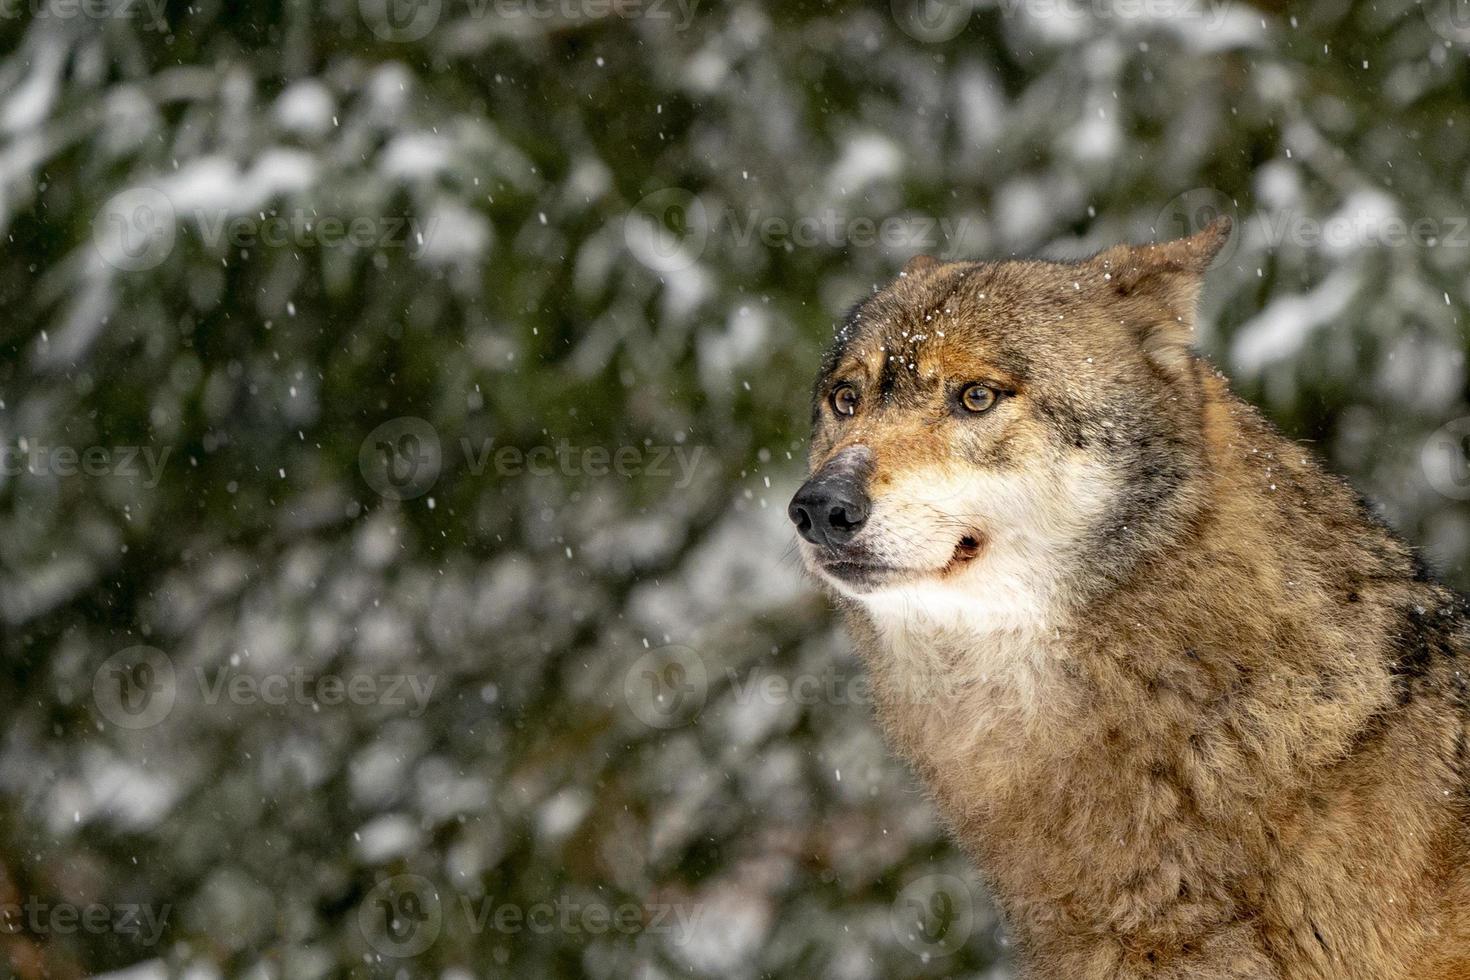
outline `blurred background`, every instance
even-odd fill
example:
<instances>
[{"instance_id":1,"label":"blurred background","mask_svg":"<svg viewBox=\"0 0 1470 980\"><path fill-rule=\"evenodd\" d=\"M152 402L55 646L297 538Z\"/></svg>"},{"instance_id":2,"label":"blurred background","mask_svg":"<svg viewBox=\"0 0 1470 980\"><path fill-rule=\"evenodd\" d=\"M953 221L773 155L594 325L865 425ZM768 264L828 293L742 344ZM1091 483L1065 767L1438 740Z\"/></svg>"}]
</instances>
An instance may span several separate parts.
<instances>
[{"instance_id":1,"label":"blurred background","mask_svg":"<svg viewBox=\"0 0 1470 980\"><path fill-rule=\"evenodd\" d=\"M1205 290L1200 343L1245 395L1354 482L1453 584L1470 585L1470 429L1465 358L1470 290L1470 4L1400 0L1251 5L1213 0L911 0L846 4L744 0L0 0L0 977L768 977L1008 977L1006 941L978 880L946 840L915 782L881 742L853 656L796 564L783 509L803 467L810 380L840 314L920 251L945 257L1078 256L1112 243L1179 237L1228 212L1237 227Z\"/></svg>"}]
</instances>

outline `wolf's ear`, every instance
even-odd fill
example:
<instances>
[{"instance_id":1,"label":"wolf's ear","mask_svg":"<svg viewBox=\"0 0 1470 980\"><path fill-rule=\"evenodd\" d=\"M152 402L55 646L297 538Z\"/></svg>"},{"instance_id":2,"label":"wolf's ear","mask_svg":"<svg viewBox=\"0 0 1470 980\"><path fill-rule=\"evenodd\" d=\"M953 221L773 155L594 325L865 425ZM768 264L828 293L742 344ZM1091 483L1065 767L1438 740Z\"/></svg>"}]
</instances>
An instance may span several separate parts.
<instances>
[{"instance_id":1,"label":"wolf's ear","mask_svg":"<svg viewBox=\"0 0 1470 980\"><path fill-rule=\"evenodd\" d=\"M1228 216L1220 216L1195 235L1158 244L1113 246L1091 260L1125 305L1124 322L1134 330L1145 353L1158 367L1172 372L1187 368L1193 335L1196 306L1205 271L1229 239L1232 223Z\"/></svg>"},{"instance_id":2,"label":"wolf's ear","mask_svg":"<svg viewBox=\"0 0 1470 980\"><path fill-rule=\"evenodd\" d=\"M911 277L930 271L942 264L941 260L933 256L924 254L916 254L908 260L902 270L901 275Z\"/></svg>"}]
</instances>

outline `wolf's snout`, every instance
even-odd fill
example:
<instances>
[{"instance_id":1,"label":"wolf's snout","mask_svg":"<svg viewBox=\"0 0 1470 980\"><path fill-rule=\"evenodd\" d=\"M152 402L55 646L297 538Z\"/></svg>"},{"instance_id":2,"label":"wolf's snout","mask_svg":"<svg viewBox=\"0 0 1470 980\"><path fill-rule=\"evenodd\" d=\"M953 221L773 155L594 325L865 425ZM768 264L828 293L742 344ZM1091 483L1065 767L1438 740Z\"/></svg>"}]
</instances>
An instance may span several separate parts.
<instances>
[{"instance_id":1,"label":"wolf's snout","mask_svg":"<svg viewBox=\"0 0 1470 980\"><path fill-rule=\"evenodd\" d=\"M800 487L789 505L788 514L802 538L811 543L828 548L835 548L847 543L862 527L870 512L870 501L861 484L848 473L831 474L819 473Z\"/></svg>"}]
</instances>

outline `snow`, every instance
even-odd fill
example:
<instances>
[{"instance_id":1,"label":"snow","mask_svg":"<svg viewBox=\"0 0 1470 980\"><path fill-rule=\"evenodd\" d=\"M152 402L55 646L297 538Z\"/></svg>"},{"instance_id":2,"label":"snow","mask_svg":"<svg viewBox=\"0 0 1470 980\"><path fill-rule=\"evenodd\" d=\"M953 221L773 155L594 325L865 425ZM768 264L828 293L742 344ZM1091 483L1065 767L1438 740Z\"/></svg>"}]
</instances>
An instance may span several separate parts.
<instances>
[{"instance_id":1,"label":"snow","mask_svg":"<svg viewBox=\"0 0 1470 980\"><path fill-rule=\"evenodd\" d=\"M844 142L840 154L832 167L827 181L830 194L836 197L849 197L859 194L872 183L896 178L902 171L905 157L899 146L883 134L869 132L852 134Z\"/></svg>"},{"instance_id":2,"label":"snow","mask_svg":"<svg viewBox=\"0 0 1470 980\"><path fill-rule=\"evenodd\" d=\"M1177 229L1159 218L1172 200L1232 202L1241 231L1204 286L1199 343L1270 416L1327 422L1321 452L1461 581L1470 545L1463 460L1470 249L1453 235L1465 195L1452 157L1466 123L1455 69L1465 56L1422 17L1399 17L1386 47L1368 18L1292 20L1245 4L1045 1L967 9L952 38L909 34L900 3L797 10L762 2L608 16L606 25L530 18L508 26L444 2L439 27L420 42L386 42L351 1L264 21L200 4L171 36L124 17L23 19L0 70L0 222L17 330L0 393L0 445L171 449L158 482L0 472L0 620L14 696L0 738L0 790L21 817L0 845L37 889L177 905L166 948L134 949L80 934L60 946L88 973L139 958L125 973L145 976L544 975L553 962L592 976L764 976L790 970L860 980L954 974L1000 980L988 928L951 961L917 956L893 935L889 902L899 884L963 865L910 773L893 759L856 684L863 668L797 559L784 507L804 474L811 377L835 322L919 250L956 258L1077 254ZM470 934L461 923L410 965L371 948L357 922L364 889L398 872L424 875L448 895L664 903L697 916L689 928L616 936ZM427 704L250 704L200 698L195 669L256 681L288 672L435 682ZM167 651L181 686L169 717L149 729L123 731L94 705L97 665L137 643ZM667 476L515 475L470 465L463 444L524 451L561 444L685 454ZM296 216L404 221L393 246L201 247L202 227ZM380 494L360 463L380 425L407 416L428 420L441 449L431 489L407 501ZM108 265L94 230L121 191L163 196L178 234L149 269ZM649 724L627 682L649 650L693 650L707 677L654 676L699 704L678 726ZM940 228L937 246L852 240L862 220ZM741 230L831 216L840 232L808 243ZM652 220L660 201L687 209L676 235ZM1427 219L1433 241L1389 241ZM947 337L918 317L909 334Z\"/></svg>"},{"instance_id":3,"label":"snow","mask_svg":"<svg viewBox=\"0 0 1470 980\"><path fill-rule=\"evenodd\" d=\"M1317 287L1303 294L1281 296L1274 299L1262 310L1242 325L1232 341L1230 360L1237 375L1244 378L1256 377L1269 366L1297 356L1313 334L1335 322L1353 301L1357 279L1349 269L1342 268L1335 271Z\"/></svg>"},{"instance_id":4,"label":"snow","mask_svg":"<svg viewBox=\"0 0 1470 980\"><path fill-rule=\"evenodd\" d=\"M48 116L59 95L61 76L66 56L66 48L59 38L42 36L29 53L30 73L22 84L9 93L9 97L0 108L0 131L10 136L32 129Z\"/></svg>"},{"instance_id":5,"label":"snow","mask_svg":"<svg viewBox=\"0 0 1470 980\"><path fill-rule=\"evenodd\" d=\"M760 891L742 891L736 886L723 886L704 893L693 907L693 928L675 948L681 960L693 970L724 977L740 977L754 975L749 966L773 924L774 910Z\"/></svg>"},{"instance_id":6,"label":"snow","mask_svg":"<svg viewBox=\"0 0 1470 980\"><path fill-rule=\"evenodd\" d=\"M698 348L701 378L708 390L717 391L729 384L730 380L738 371L756 361L766 348L772 327L768 313L754 301L741 302L727 315L725 330L700 332Z\"/></svg>"},{"instance_id":7,"label":"snow","mask_svg":"<svg viewBox=\"0 0 1470 980\"><path fill-rule=\"evenodd\" d=\"M555 795L541 807L537 823L538 836L544 841L555 843L562 841L574 833L592 808L593 800L589 794L578 788L568 787Z\"/></svg>"},{"instance_id":8,"label":"snow","mask_svg":"<svg viewBox=\"0 0 1470 980\"><path fill-rule=\"evenodd\" d=\"M390 177L407 181L417 181L431 178L446 168L453 154L453 146L443 137L427 133L410 133L395 138L383 151L381 165L383 172Z\"/></svg>"},{"instance_id":9,"label":"snow","mask_svg":"<svg viewBox=\"0 0 1470 980\"><path fill-rule=\"evenodd\" d=\"M1254 176L1254 193L1261 206L1274 212L1281 212L1303 206L1303 182L1300 170L1288 161L1279 158L1263 163Z\"/></svg>"},{"instance_id":10,"label":"snow","mask_svg":"<svg viewBox=\"0 0 1470 980\"><path fill-rule=\"evenodd\" d=\"M321 137L331 130L336 109L335 100L326 85L315 79L305 79L294 83L278 97L274 110L276 122L285 130L307 136Z\"/></svg>"},{"instance_id":11,"label":"snow","mask_svg":"<svg viewBox=\"0 0 1470 980\"><path fill-rule=\"evenodd\" d=\"M493 231L484 216L457 203L445 201L435 206L428 214L423 224L422 240L411 244L411 250L426 263L441 265L470 265L483 261L493 239Z\"/></svg>"},{"instance_id":12,"label":"snow","mask_svg":"<svg viewBox=\"0 0 1470 980\"><path fill-rule=\"evenodd\" d=\"M315 185L320 167L316 159L305 151L285 148L272 148L262 152L247 170L222 155L202 157L181 168L178 173L158 183L179 215L237 215L257 212L275 199L305 191Z\"/></svg>"},{"instance_id":13,"label":"snow","mask_svg":"<svg viewBox=\"0 0 1470 980\"><path fill-rule=\"evenodd\" d=\"M403 814L385 814L376 818L360 828L356 834L358 858L368 864L377 864L408 856L421 846L422 835L412 819Z\"/></svg>"}]
</instances>

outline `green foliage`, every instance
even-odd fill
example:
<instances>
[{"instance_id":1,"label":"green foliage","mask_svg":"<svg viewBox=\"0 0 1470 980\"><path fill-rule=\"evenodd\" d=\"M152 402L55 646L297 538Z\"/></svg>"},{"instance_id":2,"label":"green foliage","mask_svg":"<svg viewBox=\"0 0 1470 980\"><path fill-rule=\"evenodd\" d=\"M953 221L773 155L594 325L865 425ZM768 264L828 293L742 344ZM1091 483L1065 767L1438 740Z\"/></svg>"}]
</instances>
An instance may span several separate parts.
<instances>
[{"instance_id":1,"label":"green foliage","mask_svg":"<svg viewBox=\"0 0 1470 980\"><path fill-rule=\"evenodd\" d=\"M1187 230L1214 208L1235 213L1239 236L1206 288L1202 345L1255 401L1362 487L1455 583L1467 584L1470 515L1424 471L1425 440L1466 412L1466 60L1433 8L1314 4L1289 12L1181 1L1073 6L1042 0L962 8L953 30L917 31L906 3L673 5L440 3L432 30L403 41L377 17L385 2L164 4L164 23L50 2L0 22L11 53L0 68L0 300L0 443L8 465L0 479L0 908L6 901L167 907L161 939L43 926L0 937L16 976L78 976L130 966L193 976L980 976L1002 961L1002 936L979 886L875 731L855 665L796 571L782 514L802 460L811 376L836 318L919 250L949 256L1068 255ZM130 730L104 708L111 660L139 644L158 650L174 671L172 710L154 725ZM290 675L433 683L425 703L324 704L323 691L263 704L209 685ZM418 881L444 920L425 950L397 958L371 926L382 898L399 912ZM631 930L496 928L477 913L558 903L640 916ZM641 686L704 670L694 717L663 720ZM1429 230L1414 242L1377 242L1386 215ZM408 495L383 472L418 460L430 467ZM59 450L99 451L98 473L73 473ZM659 908L697 916L693 933L652 924ZM894 925L914 906L936 932L915 938ZM811 698L761 686L769 679L813 681ZM1351 229L1342 243L1311 232L1321 222Z\"/></svg>"}]
</instances>

